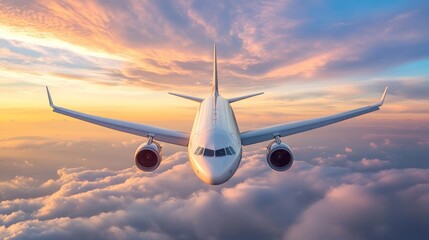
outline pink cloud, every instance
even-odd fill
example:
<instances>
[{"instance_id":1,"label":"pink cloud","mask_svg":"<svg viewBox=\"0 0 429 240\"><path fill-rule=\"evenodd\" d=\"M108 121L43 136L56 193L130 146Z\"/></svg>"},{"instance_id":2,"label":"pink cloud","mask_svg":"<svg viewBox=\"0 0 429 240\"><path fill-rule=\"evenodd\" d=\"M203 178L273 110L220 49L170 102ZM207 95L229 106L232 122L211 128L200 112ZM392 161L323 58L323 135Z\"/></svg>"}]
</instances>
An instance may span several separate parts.
<instances>
[{"instance_id":1,"label":"pink cloud","mask_svg":"<svg viewBox=\"0 0 429 240\"><path fill-rule=\"evenodd\" d=\"M357 162L351 164L355 166L355 167L363 169L380 169L385 166L389 164L389 161L382 160L378 159L372 159L364 158Z\"/></svg>"},{"instance_id":2,"label":"pink cloud","mask_svg":"<svg viewBox=\"0 0 429 240\"><path fill-rule=\"evenodd\" d=\"M355 227L360 225L364 225L368 218L379 218L378 214L382 209L382 205L369 193L362 187L350 185L344 185L331 189L324 198L310 207L301 215L301 219L287 231L284 237L287 239L355 239L362 233L357 229L352 229L348 222L353 222ZM374 230L367 229L369 232Z\"/></svg>"}]
</instances>

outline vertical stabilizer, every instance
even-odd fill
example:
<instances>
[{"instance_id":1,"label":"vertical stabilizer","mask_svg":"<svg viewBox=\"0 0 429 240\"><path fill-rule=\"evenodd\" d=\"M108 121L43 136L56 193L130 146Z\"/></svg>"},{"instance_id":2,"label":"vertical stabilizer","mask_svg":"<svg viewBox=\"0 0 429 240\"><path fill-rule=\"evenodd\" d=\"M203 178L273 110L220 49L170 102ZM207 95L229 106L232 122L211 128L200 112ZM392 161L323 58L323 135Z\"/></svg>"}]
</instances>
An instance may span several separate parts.
<instances>
[{"instance_id":1,"label":"vertical stabilizer","mask_svg":"<svg viewBox=\"0 0 429 240\"><path fill-rule=\"evenodd\" d=\"M213 72L212 87L212 91L213 95L217 96L219 95L218 90L218 82L217 65L216 48L216 44L214 44L214 51L213 68Z\"/></svg>"}]
</instances>

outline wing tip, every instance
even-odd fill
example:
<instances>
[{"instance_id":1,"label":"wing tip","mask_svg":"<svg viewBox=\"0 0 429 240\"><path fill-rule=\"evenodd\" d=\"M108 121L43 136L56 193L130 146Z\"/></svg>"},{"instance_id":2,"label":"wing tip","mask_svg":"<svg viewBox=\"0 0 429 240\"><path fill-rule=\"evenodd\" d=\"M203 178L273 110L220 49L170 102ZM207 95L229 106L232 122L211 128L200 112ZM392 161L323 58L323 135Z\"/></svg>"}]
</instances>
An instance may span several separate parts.
<instances>
[{"instance_id":1,"label":"wing tip","mask_svg":"<svg viewBox=\"0 0 429 240\"><path fill-rule=\"evenodd\" d=\"M387 87L386 85L382 96L379 103L379 106L382 106L383 105L387 94L388 89L388 85Z\"/></svg>"},{"instance_id":2,"label":"wing tip","mask_svg":"<svg viewBox=\"0 0 429 240\"><path fill-rule=\"evenodd\" d=\"M55 106L52 99L48 86L45 86L46 88L47 93L50 106L53 108L55 107Z\"/></svg>"}]
</instances>

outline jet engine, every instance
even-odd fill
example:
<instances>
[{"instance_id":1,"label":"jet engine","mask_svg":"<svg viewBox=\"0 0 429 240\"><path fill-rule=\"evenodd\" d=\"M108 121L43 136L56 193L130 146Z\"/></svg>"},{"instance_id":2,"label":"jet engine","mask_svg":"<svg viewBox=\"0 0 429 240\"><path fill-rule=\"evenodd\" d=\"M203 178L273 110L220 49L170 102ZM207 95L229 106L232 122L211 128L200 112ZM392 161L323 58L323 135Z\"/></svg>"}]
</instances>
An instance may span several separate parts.
<instances>
[{"instance_id":1,"label":"jet engine","mask_svg":"<svg viewBox=\"0 0 429 240\"><path fill-rule=\"evenodd\" d=\"M286 171L292 166L294 159L292 151L290 147L284 143L283 143L278 139L275 140L277 141L274 141L268 145L267 150L267 161L269 165L273 170L280 171Z\"/></svg>"},{"instance_id":2,"label":"jet engine","mask_svg":"<svg viewBox=\"0 0 429 240\"><path fill-rule=\"evenodd\" d=\"M159 166L162 159L162 150L161 145L156 142L151 140L147 142L149 143L145 143L139 146L135 153L135 163L138 168L143 171L148 172L154 171Z\"/></svg>"}]
</instances>

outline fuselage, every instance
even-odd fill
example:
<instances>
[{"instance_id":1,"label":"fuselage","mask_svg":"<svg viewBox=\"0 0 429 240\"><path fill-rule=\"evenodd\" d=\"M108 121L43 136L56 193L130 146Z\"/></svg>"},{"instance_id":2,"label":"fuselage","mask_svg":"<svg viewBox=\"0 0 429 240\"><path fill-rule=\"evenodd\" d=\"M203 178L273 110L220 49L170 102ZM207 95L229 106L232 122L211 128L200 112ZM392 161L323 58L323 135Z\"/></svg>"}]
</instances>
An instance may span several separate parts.
<instances>
[{"instance_id":1,"label":"fuselage","mask_svg":"<svg viewBox=\"0 0 429 240\"><path fill-rule=\"evenodd\" d=\"M190 162L193 169L196 174L200 179L209 184L216 185L221 184L229 180L234 174L239 166L242 154L242 146L238 127L234 113L228 101L218 94L213 94L202 102L197 112L192 129L188 146L188 153Z\"/></svg>"}]
</instances>

